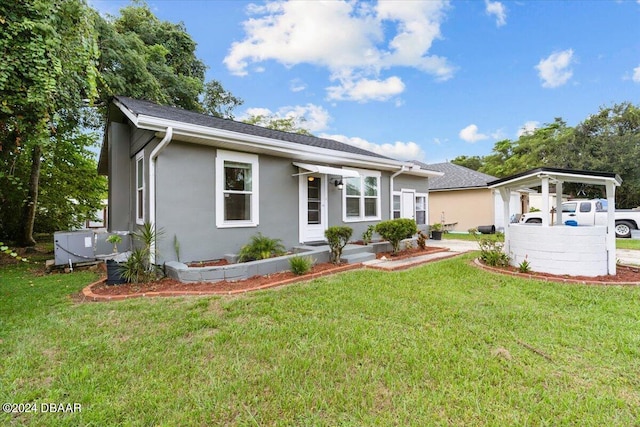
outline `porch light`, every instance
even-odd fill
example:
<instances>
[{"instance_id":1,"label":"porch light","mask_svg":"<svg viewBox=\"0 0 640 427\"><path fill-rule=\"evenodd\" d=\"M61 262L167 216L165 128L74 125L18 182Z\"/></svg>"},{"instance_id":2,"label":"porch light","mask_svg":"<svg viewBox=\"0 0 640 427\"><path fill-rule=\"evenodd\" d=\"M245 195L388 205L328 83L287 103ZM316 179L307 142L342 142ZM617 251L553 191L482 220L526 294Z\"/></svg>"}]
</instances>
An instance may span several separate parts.
<instances>
[{"instance_id":1,"label":"porch light","mask_svg":"<svg viewBox=\"0 0 640 427\"><path fill-rule=\"evenodd\" d=\"M308 180L309 182L313 182L315 178L316 177L310 176L309 175Z\"/></svg>"},{"instance_id":2,"label":"porch light","mask_svg":"<svg viewBox=\"0 0 640 427\"><path fill-rule=\"evenodd\" d=\"M342 180L335 179L334 182L335 187L336 187L340 190L342 190L344 186Z\"/></svg>"}]
</instances>

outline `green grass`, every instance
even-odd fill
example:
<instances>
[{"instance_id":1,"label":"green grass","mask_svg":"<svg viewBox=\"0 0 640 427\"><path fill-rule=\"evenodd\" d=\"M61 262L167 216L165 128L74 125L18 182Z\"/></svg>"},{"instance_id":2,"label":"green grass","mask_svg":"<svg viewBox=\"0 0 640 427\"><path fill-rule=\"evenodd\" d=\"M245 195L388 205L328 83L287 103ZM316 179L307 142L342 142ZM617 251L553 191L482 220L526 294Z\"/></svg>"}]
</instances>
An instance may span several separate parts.
<instances>
[{"instance_id":1,"label":"green grass","mask_svg":"<svg viewBox=\"0 0 640 427\"><path fill-rule=\"evenodd\" d=\"M395 273L359 270L296 285L234 297L206 297L141 299L108 303L77 303L68 297L96 277L89 273L42 276L29 273L25 266L0 269L0 397L2 402L81 403L82 413L0 415L0 425L55 426L97 425L166 426L249 425L490 425L638 425L640 421L640 288L600 287L546 283L490 274L470 266L470 255Z\"/></svg>"},{"instance_id":2,"label":"green grass","mask_svg":"<svg viewBox=\"0 0 640 427\"><path fill-rule=\"evenodd\" d=\"M636 239L625 239L618 238L616 241L616 247L619 249L631 249L640 250L640 240ZM472 234L454 233L443 233L443 239L452 240L460 240L473 241L483 236L479 235L474 237Z\"/></svg>"}]
</instances>

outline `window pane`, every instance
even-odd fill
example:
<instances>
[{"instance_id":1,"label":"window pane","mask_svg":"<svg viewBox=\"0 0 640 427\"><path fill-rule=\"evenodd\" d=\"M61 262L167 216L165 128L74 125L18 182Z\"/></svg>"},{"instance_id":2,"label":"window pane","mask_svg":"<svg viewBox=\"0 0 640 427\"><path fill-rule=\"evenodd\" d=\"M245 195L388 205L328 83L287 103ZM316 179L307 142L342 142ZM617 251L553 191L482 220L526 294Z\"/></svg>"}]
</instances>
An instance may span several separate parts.
<instances>
[{"instance_id":1,"label":"window pane","mask_svg":"<svg viewBox=\"0 0 640 427\"><path fill-rule=\"evenodd\" d=\"M308 199L314 199L316 200L320 198L320 178L316 178L312 181L308 181Z\"/></svg>"},{"instance_id":2,"label":"window pane","mask_svg":"<svg viewBox=\"0 0 640 427\"><path fill-rule=\"evenodd\" d=\"M319 203L311 204L310 202L308 210L308 224L320 224L320 207Z\"/></svg>"},{"instance_id":3,"label":"window pane","mask_svg":"<svg viewBox=\"0 0 640 427\"><path fill-rule=\"evenodd\" d=\"M399 195L394 195L393 198L393 207L394 211L400 211L401 207L401 200Z\"/></svg>"},{"instance_id":4,"label":"window pane","mask_svg":"<svg viewBox=\"0 0 640 427\"><path fill-rule=\"evenodd\" d=\"M364 205L365 203L365 215L366 217L377 216L377 199L375 198L365 198Z\"/></svg>"},{"instance_id":5,"label":"window pane","mask_svg":"<svg viewBox=\"0 0 640 427\"><path fill-rule=\"evenodd\" d=\"M424 211L416 211L416 223L420 225L422 225L426 224L426 212Z\"/></svg>"},{"instance_id":6,"label":"window pane","mask_svg":"<svg viewBox=\"0 0 640 427\"><path fill-rule=\"evenodd\" d=\"M225 210L224 217L225 220L251 220L251 194L224 194L224 205Z\"/></svg>"},{"instance_id":7,"label":"window pane","mask_svg":"<svg viewBox=\"0 0 640 427\"><path fill-rule=\"evenodd\" d=\"M140 188L137 192L137 218L139 219L143 219L144 217L144 191Z\"/></svg>"},{"instance_id":8,"label":"window pane","mask_svg":"<svg viewBox=\"0 0 640 427\"><path fill-rule=\"evenodd\" d=\"M420 210L424 211L425 209L425 197L419 196L417 197L416 198L416 210Z\"/></svg>"},{"instance_id":9,"label":"window pane","mask_svg":"<svg viewBox=\"0 0 640 427\"><path fill-rule=\"evenodd\" d=\"M360 178L348 178L346 181L346 194L349 196L359 196L360 194Z\"/></svg>"},{"instance_id":10,"label":"window pane","mask_svg":"<svg viewBox=\"0 0 640 427\"><path fill-rule=\"evenodd\" d=\"M360 216L360 199L358 198L347 198L346 201L346 206L347 216L350 217L356 217Z\"/></svg>"},{"instance_id":11,"label":"window pane","mask_svg":"<svg viewBox=\"0 0 640 427\"><path fill-rule=\"evenodd\" d=\"M393 214L393 218L395 219L400 218L400 211L394 211Z\"/></svg>"},{"instance_id":12,"label":"window pane","mask_svg":"<svg viewBox=\"0 0 640 427\"><path fill-rule=\"evenodd\" d=\"M144 183L143 176L143 170L144 160L145 159L141 158L137 160L137 188L139 188L143 187Z\"/></svg>"},{"instance_id":13,"label":"window pane","mask_svg":"<svg viewBox=\"0 0 640 427\"><path fill-rule=\"evenodd\" d=\"M377 177L365 177L364 180L364 186L365 184L364 190L365 196L375 197L377 194L378 181Z\"/></svg>"},{"instance_id":14,"label":"window pane","mask_svg":"<svg viewBox=\"0 0 640 427\"><path fill-rule=\"evenodd\" d=\"M577 203L567 203L562 205L562 211L565 212L573 213L575 212Z\"/></svg>"},{"instance_id":15,"label":"window pane","mask_svg":"<svg viewBox=\"0 0 640 427\"><path fill-rule=\"evenodd\" d=\"M249 164L240 163L225 161L225 190L246 191L252 191L251 170L251 165Z\"/></svg>"},{"instance_id":16,"label":"window pane","mask_svg":"<svg viewBox=\"0 0 640 427\"><path fill-rule=\"evenodd\" d=\"M590 212L591 210L591 203L589 202L584 202L580 204L580 212Z\"/></svg>"}]
</instances>

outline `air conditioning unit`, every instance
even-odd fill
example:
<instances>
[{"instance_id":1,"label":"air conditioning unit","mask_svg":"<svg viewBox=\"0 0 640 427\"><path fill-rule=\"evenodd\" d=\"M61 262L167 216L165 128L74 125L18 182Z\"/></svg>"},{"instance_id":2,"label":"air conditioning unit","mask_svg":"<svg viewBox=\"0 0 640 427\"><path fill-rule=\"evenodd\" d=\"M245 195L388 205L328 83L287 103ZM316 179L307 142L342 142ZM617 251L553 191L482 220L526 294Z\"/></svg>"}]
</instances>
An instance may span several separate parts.
<instances>
[{"instance_id":1,"label":"air conditioning unit","mask_svg":"<svg viewBox=\"0 0 640 427\"><path fill-rule=\"evenodd\" d=\"M94 250L94 231L90 230L81 230L77 231L62 231L54 233L54 243L55 265L65 265L96 260Z\"/></svg>"}]
</instances>

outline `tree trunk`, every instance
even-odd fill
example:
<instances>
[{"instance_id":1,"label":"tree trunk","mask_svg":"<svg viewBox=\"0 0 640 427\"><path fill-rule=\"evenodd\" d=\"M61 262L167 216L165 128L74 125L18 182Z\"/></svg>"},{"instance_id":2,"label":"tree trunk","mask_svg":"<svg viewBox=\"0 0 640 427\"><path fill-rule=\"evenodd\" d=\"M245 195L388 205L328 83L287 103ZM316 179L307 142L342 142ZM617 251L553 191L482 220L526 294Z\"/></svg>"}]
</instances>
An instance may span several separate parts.
<instances>
[{"instance_id":1,"label":"tree trunk","mask_svg":"<svg viewBox=\"0 0 640 427\"><path fill-rule=\"evenodd\" d=\"M29 246L34 246L36 243L33 237L33 232L37 205L37 201L39 186L39 178L41 166L41 156L42 150L41 145L37 144L33 147L32 156L31 172L29 182L29 189L27 198L23 207L23 214L21 219L22 223L20 229L20 234L18 240L18 246L24 247Z\"/></svg>"}]
</instances>

